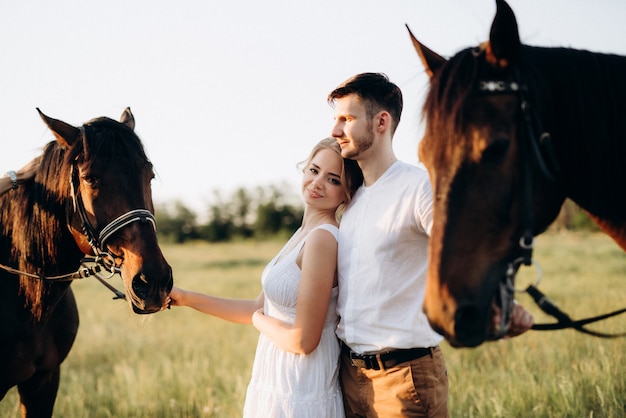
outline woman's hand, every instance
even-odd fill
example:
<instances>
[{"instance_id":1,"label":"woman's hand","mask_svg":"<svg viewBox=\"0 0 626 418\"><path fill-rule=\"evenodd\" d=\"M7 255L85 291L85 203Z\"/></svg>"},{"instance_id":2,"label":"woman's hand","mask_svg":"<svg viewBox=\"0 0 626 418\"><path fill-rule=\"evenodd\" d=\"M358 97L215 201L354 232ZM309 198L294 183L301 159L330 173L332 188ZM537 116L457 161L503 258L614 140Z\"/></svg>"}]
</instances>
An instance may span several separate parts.
<instances>
[{"instance_id":1,"label":"woman's hand","mask_svg":"<svg viewBox=\"0 0 626 418\"><path fill-rule=\"evenodd\" d=\"M258 322L260 320L262 320L260 318L264 317L264 308L262 307L253 312L251 320L253 325L257 328L259 327Z\"/></svg>"},{"instance_id":2,"label":"woman's hand","mask_svg":"<svg viewBox=\"0 0 626 418\"><path fill-rule=\"evenodd\" d=\"M186 292L185 290L175 287L173 287L170 293L166 298L163 305L162 310L168 308L172 306L185 306L184 301L184 296Z\"/></svg>"},{"instance_id":3,"label":"woman's hand","mask_svg":"<svg viewBox=\"0 0 626 418\"><path fill-rule=\"evenodd\" d=\"M506 338L514 337L524 333L530 329L534 323L534 319L533 315L529 312L521 305L514 301L515 305L514 306L508 331L505 337Z\"/></svg>"}]
</instances>

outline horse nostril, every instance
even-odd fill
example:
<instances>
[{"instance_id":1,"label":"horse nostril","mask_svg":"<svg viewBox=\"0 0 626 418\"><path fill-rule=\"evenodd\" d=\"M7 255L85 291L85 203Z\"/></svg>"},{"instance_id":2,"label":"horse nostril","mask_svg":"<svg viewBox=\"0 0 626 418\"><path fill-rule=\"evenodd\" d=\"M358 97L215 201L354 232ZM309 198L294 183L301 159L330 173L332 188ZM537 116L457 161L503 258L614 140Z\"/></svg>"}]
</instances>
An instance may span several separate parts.
<instances>
[{"instance_id":1,"label":"horse nostril","mask_svg":"<svg viewBox=\"0 0 626 418\"><path fill-rule=\"evenodd\" d=\"M132 287L133 291L137 297L143 300L147 299L149 292L149 287L147 279L143 273L138 273L140 274L135 275L132 281Z\"/></svg>"},{"instance_id":2,"label":"horse nostril","mask_svg":"<svg viewBox=\"0 0 626 418\"><path fill-rule=\"evenodd\" d=\"M484 312L476 306L470 305L459 307L455 315L455 328L456 340L462 345L468 347L474 347L479 345L485 341L487 333L487 312Z\"/></svg>"},{"instance_id":3,"label":"horse nostril","mask_svg":"<svg viewBox=\"0 0 626 418\"><path fill-rule=\"evenodd\" d=\"M160 280L155 281L153 278L151 282L148 281L148 277L143 273L139 273L135 275L132 281L132 290L139 299L146 301L151 297L157 297L165 291L165 294L169 294L173 286L173 277L171 269L169 269L168 274Z\"/></svg>"}]
</instances>

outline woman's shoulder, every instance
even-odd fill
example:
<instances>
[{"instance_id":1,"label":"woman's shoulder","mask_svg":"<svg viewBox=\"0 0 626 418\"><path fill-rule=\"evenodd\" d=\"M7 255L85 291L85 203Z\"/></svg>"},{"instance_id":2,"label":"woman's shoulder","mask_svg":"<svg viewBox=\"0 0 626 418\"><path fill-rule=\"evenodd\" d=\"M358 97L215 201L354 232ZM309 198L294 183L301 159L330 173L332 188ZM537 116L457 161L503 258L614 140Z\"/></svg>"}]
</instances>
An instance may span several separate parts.
<instances>
[{"instance_id":1,"label":"woman's shoulder","mask_svg":"<svg viewBox=\"0 0 626 418\"><path fill-rule=\"evenodd\" d=\"M310 231L309 236L311 236L314 232L322 230L327 231L332 234L335 240L337 239L339 230L338 226L333 224L327 223L326 224L322 224L317 226ZM322 236L327 234L314 234L316 235L320 235Z\"/></svg>"}]
</instances>

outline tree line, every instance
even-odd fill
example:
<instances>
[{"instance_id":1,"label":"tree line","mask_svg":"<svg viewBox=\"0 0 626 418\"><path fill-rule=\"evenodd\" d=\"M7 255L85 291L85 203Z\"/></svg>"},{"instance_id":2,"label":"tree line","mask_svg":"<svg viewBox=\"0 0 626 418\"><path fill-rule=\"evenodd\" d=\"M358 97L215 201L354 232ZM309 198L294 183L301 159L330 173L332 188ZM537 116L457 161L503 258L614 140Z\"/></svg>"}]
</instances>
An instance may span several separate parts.
<instances>
[{"instance_id":1,"label":"tree line","mask_svg":"<svg viewBox=\"0 0 626 418\"><path fill-rule=\"evenodd\" d=\"M156 205L155 215L159 239L165 242L182 243L198 240L213 242L222 242L237 239L246 239L250 238L263 239L279 236L289 236L300 226L303 214L303 205L299 197L284 192L283 190L291 190L293 186L283 186L272 185L265 187L258 187L251 190L241 187L226 196L218 190L213 191L213 197L204 214L205 221L200 221L199 214L189 208L182 201L177 201Z\"/></svg>"},{"instance_id":2,"label":"tree line","mask_svg":"<svg viewBox=\"0 0 626 418\"><path fill-rule=\"evenodd\" d=\"M288 237L299 227L303 214L303 205L299 197L284 192L283 190L292 190L291 186L270 185L266 187L258 187L250 190L241 187L226 196L218 190L213 190L213 197L204 214L205 221L200 221L199 215L179 201L157 205L155 213L159 238L162 242L179 243L201 240L211 242L222 242L239 239L266 239L279 236ZM551 230L584 230L595 231L600 230L586 214L586 213L570 200L566 200L557 219L551 226Z\"/></svg>"}]
</instances>

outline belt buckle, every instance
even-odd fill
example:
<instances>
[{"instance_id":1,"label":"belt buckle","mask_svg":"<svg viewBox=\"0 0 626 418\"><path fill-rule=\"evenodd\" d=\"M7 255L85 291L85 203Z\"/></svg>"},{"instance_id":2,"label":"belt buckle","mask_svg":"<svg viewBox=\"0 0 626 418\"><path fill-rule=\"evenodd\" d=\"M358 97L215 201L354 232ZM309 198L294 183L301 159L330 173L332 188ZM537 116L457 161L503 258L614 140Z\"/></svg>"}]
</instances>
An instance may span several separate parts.
<instances>
[{"instance_id":1,"label":"belt buckle","mask_svg":"<svg viewBox=\"0 0 626 418\"><path fill-rule=\"evenodd\" d=\"M354 358L351 354L350 358L353 366L361 368L366 368L367 366L367 365L364 359Z\"/></svg>"}]
</instances>

